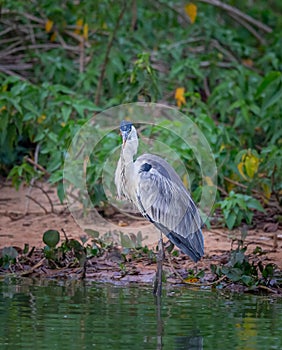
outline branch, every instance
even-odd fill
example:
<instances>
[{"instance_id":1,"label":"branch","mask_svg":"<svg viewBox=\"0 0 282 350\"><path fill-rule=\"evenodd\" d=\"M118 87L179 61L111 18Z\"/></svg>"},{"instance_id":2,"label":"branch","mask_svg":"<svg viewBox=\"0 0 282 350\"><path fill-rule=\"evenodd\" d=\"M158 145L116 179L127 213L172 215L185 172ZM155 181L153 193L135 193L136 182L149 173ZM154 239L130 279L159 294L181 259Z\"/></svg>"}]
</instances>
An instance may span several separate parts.
<instances>
[{"instance_id":1,"label":"branch","mask_svg":"<svg viewBox=\"0 0 282 350\"><path fill-rule=\"evenodd\" d=\"M33 186L36 188L40 189L45 195L47 198L51 208L51 213L55 213L53 204L51 199L47 192L48 191L45 191L42 187L35 184Z\"/></svg>"},{"instance_id":2,"label":"branch","mask_svg":"<svg viewBox=\"0 0 282 350\"><path fill-rule=\"evenodd\" d=\"M45 214L48 214L48 211L42 204L32 197L30 195L26 194L26 198L30 199L31 200L39 206L44 210Z\"/></svg>"},{"instance_id":3,"label":"branch","mask_svg":"<svg viewBox=\"0 0 282 350\"><path fill-rule=\"evenodd\" d=\"M241 18L257 27L262 30L268 33L272 33L272 29L268 26L248 15L244 13L238 9L234 7L224 3L218 0L198 0L198 1L212 5L213 5L227 11L228 12Z\"/></svg>"},{"instance_id":4,"label":"branch","mask_svg":"<svg viewBox=\"0 0 282 350\"><path fill-rule=\"evenodd\" d=\"M266 43L265 39L261 36L258 33L255 29L241 18L240 19L237 15L230 13L228 14L236 21L248 30L261 44L265 45Z\"/></svg>"},{"instance_id":5,"label":"branch","mask_svg":"<svg viewBox=\"0 0 282 350\"><path fill-rule=\"evenodd\" d=\"M50 174L46 169L36 162L30 158L29 157L25 157L25 160L29 163L35 167L39 170L43 172L46 176L50 176Z\"/></svg>"},{"instance_id":6,"label":"branch","mask_svg":"<svg viewBox=\"0 0 282 350\"><path fill-rule=\"evenodd\" d=\"M104 60L101 70L101 75L100 73L97 89L96 91L95 102L96 105L99 105L102 87L103 82L107 65L109 60L109 56L113 43L115 37L120 24L121 20L122 19L126 9L126 3L124 0L122 8L111 36L108 42L108 43Z\"/></svg>"}]
</instances>

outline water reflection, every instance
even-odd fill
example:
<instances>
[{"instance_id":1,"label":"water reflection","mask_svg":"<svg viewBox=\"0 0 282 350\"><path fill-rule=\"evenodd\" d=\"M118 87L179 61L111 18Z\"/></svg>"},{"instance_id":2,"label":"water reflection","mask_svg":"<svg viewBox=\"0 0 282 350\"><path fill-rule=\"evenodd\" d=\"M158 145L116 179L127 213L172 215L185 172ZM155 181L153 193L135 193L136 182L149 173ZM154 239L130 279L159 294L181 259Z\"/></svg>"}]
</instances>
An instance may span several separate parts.
<instances>
[{"instance_id":1,"label":"water reflection","mask_svg":"<svg viewBox=\"0 0 282 350\"><path fill-rule=\"evenodd\" d=\"M191 330L187 336L175 336L175 345L174 350L203 350L203 338L200 334L200 330L196 329L195 330ZM165 334L165 330L164 323L162 319L162 297L158 296L155 296L156 312L157 335L157 350L163 350L163 338Z\"/></svg>"},{"instance_id":2,"label":"water reflection","mask_svg":"<svg viewBox=\"0 0 282 350\"><path fill-rule=\"evenodd\" d=\"M230 348L230 343L234 349L282 349L282 343L282 300L265 297L230 295L201 291L194 291L185 288L165 291L162 299L155 299L150 288L142 288L138 286L126 288L73 281L61 282L37 282L25 279L18 281L0 281L0 348L43 349L55 348L60 349L163 349L223 349Z\"/></svg>"}]
</instances>

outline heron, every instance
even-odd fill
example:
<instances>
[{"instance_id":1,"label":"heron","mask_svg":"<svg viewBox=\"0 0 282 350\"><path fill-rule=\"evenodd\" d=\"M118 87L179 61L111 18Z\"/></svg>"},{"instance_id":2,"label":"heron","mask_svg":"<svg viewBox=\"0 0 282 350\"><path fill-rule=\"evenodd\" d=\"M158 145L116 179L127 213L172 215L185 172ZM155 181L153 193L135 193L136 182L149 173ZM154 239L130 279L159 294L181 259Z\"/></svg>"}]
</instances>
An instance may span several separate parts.
<instances>
[{"instance_id":1,"label":"heron","mask_svg":"<svg viewBox=\"0 0 282 350\"><path fill-rule=\"evenodd\" d=\"M120 125L120 132L122 136L122 145L120 155L115 174L115 182L118 198L127 200L133 203L144 217L156 227L160 232L160 238L158 243L157 268L154 290L154 295L161 295L162 285L162 266L164 255L164 251L162 233L176 246L185 254L187 255L195 262L199 261L204 254L204 240L201 228L202 224L200 213L198 209L180 178L172 166L165 159L153 154L144 154L140 156L135 160L134 159L138 151L138 136L137 131L132 122L123 120Z\"/></svg>"}]
</instances>

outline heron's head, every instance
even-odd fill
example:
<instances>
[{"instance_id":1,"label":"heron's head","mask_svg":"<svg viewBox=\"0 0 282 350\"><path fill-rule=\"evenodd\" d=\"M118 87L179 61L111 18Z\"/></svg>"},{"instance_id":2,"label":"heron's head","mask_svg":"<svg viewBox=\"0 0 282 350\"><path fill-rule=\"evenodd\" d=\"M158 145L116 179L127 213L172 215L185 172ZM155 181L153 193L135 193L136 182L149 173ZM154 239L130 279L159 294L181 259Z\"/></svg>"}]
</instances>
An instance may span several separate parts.
<instances>
[{"instance_id":1,"label":"heron's head","mask_svg":"<svg viewBox=\"0 0 282 350\"><path fill-rule=\"evenodd\" d=\"M122 137L123 142L123 146L125 145L127 141L133 140L137 140L137 133L135 128L131 122L123 120L120 125L120 130Z\"/></svg>"}]
</instances>

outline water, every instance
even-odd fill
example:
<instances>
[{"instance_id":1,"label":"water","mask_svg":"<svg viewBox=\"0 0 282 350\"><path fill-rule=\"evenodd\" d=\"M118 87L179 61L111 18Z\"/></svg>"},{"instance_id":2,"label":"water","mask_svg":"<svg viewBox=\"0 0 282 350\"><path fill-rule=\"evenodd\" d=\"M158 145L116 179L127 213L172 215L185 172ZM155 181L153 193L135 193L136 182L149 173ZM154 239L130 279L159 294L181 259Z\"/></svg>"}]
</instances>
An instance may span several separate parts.
<instances>
[{"instance_id":1,"label":"water","mask_svg":"<svg viewBox=\"0 0 282 350\"><path fill-rule=\"evenodd\" d=\"M150 288L143 288L139 286L125 288L109 285L93 284L74 281L61 282L47 281L36 282L28 279L17 281L0 281L0 349L127 349L241 349L264 349L282 349L282 300L278 298L247 295L234 295L215 292L177 288L164 291L161 308L158 306Z\"/></svg>"}]
</instances>

